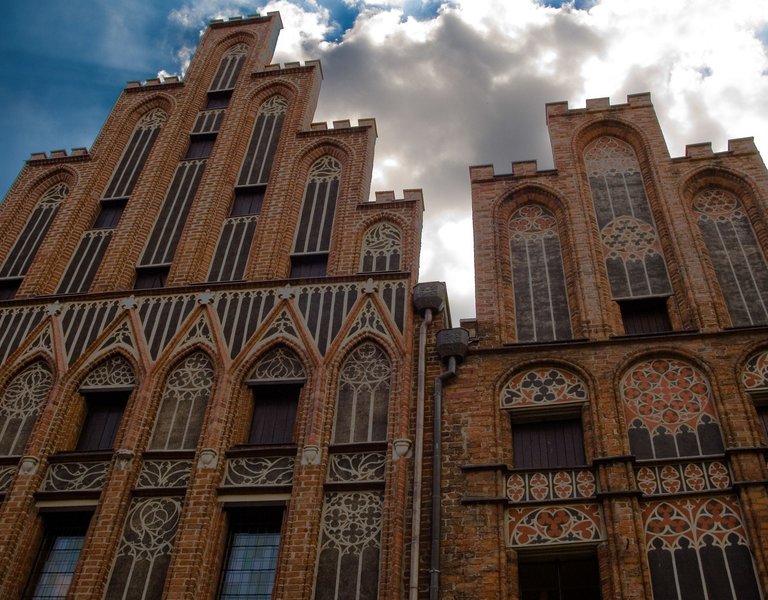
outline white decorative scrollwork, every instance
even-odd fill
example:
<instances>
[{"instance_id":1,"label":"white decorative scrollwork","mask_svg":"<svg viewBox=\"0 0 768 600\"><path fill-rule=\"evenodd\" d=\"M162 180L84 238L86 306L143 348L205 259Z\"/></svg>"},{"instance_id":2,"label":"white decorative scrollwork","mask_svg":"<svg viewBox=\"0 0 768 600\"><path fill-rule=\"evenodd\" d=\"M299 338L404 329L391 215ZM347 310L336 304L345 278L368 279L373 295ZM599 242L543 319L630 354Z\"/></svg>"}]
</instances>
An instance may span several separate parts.
<instances>
[{"instance_id":1,"label":"white decorative scrollwork","mask_svg":"<svg viewBox=\"0 0 768 600\"><path fill-rule=\"evenodd\" d=\"M191 474L192 460L146 460L144 462L137 481L136 487L140 489L153 488L161 488L186 487L189 483Z\"/></svg>"},{"instance_id":2,"label":"white decorative scrollwork","mask_svg":"<svg viewBox=\"0 0 768 600\"><path fill-rule=\"evenodd\" d=\"M321 522L322 532L321 550L329 549L336 549L342 554L354 554L359 555L367 548L379 548L382 525L383 505L383 494L379 492L341 492L326 494Z\"/></svg>"},{"instance_id":3,"label":"white decorative scrollwork","mask_svg":"<svg viewBox=\"0 0 768 600\"><path fill-rule=\"evenodd\" d=\"M306 379L306 374L302 363L293 351L283 346L278 346L270 351L262 358L258 362L251 373L249 379L262 381L267 380L285 380Z\"/></svg>"},{"instance_id":4,"label":"white decorative scrollwork","mask_svg":"<svg viewBox=\"0 0 768 600\"><path fill-rule=\"evenodd\" d=\"M360 263L360 271L365 272L395 270L400 269L400 262L399 258L402 252L402 236L400 230L389 222L380 222L367 230L363 239Z\"/></svg>"},{"instance_id":5,"label":"white decorative scrollwork","mask_svg":"<svg viewBox=\"0 0 768 600\"><path fill-rule=\"evenodd\" d=\"M386 462L386 456L384 452L359 452L357 453L331 454L329 465L328 482L384 482Z\"/></svg>"},{"instance_id":6,"label":"white decorative scrollwork","mask_svg":"<svg viewBox=\"0 0 768 600\"><path fill-rule=\"evenodd\" d=\"M41 361L34 363L13 378L5 390L0 401L0 416L11 418L24 418L38 413L40 407L46 399L51 387L53 377L48 365ZM0 432L0 438L4 437L6 432L3 428Z\"/></svg>"},{"instance_id":7,"label":"white decorative scrollwork","mask_svg":"<svg viewBox=\"0 0 768 600\"><path fill-rule=\"evenodd\" d=\"M264 335L264 339L277 335L288 335L293 337L297 337L296 328L291 317L290 316L287 311L282 311L274 321Z\"/></svg>"},{"instance_id":8,"label":"white decorative scrollwork","mask_svg":"<svg viewBox=\"0 0 768 600\"><path fill-rule=\"evenodd\" d=\"M132 501L127 518L122 540L117 552L117 556L129 556L136 560L152 560L171 551L181 513L181 499L170 497L152 497L150 498L137 498Z\"/></svg>"},{"instance_id":9,"label":"white decorative scrollwork","mask_svg":"<svg viewBox=\"0 0 768 600\"><path fill-rule=\"evenodd\" d=\"M86 463L80 462L51 464L41 485L40 490L45 492L82 491L94 491L101 490L104 484L109 464L106 460Z\"/></svg>"},{"instance_id":10,"label":"white decorative scrollwork","mask_svg":"<svg viewBox=\"0 0 768 600\"><path fill-rule=\"evenodd\" d=\"M381 348L370 342L365 342L353 350L346 360L340 375L340 383L348 385L358 390L375 391L381 389L389 389L392 369L388 357Z\"/></svg>"},{"instance_id":11,"label":"white decorative scrollwork","mask_svg":"<svg viewBox=\"0 0 768 600\"><path fill-rule=\"evenodd\" d=\"M141 118L137 126L137 129L153 129L161 127L165 123L167 116L165 112L161 109L157 108L152 110Z\"/></svg>"},{"instance_id":12,"label":"white decorative scrollwork","mask_svg":"<svg viewBox=\"0 0 768 600\"><path fill-rule=\"evenodd\" d=\"M334 158L330 156L324 156L313 164L310 170L308 180L311 182L327 182L339 179L341 174L341 164Z\"/></svg>"},{"instance_id":13,"label":"white decorative scrollwork","mask_svg":"<svg viewBox=\"0 0 768 600\"><path fill-rule=\"evenodd\" d=\"M346 339L351 338L361 332L366 331L374 332L389 338L388 331L380 314L375 305L369 299L356 317L347 334Z\"/></svg>"},{"instance_id":14,"label":"white decorative scrollwork","mask_svg":"<svg viewBox=\"0 0 768 600\"><path fill-rule=\"evenodd\" d=\"M258 112L259 115L278 115L283 114L287 111L288 105L288 101L283 97L279 95L274 95L264 102L261 106Z\"/></svg>"},{"instance_id":15,"label":"white decorative scrollwork","mask_svg":"<svg viewBox=\"0 0 768 600\"><path fill-rule=\"evenodd\" d=\"M292 483L295 464L295 458L291 456L282 456L278 457L240 457L228 459L223 485L240 487L249 486L267 486L288 485Z\"/></svg>"},{"instance_id":16,"label":"white decorative scrollwork","mask_svg":"<svg viewBox=\"0 0 768 600\"><path fill-rule=\"evenodd\" d=\"M66 198L69 192L68 184L60 182L47 190L40 199L39 204L52 204L57 205Z\"/></svg>"},{"instance_id":17,"label":"white decorative scrollwork","mask_svg":"<svg viewBox=\"0 0 768 600\"><path fill-rule=\"evenodd\" d=\"M248 50L248 46L243 43L239 43L231 48L226 52L225 57L234 57L246 55Z\"/></svg>"},{"instance_id":18,"label":"white decorative scrollwork","mask_svg":"<svg viewBox=\"0 0 768 600\"><path fill-rule=\"evenodd\" d=\"M192 344L198 342L204 342L210 344L214 344L210 326L207 320L204 316L201 316L188 332L182 344Z\"/></svg>"},{"instance_id":19,"label":"white decorative scrollwork","mask_svg":"<svg viewBox=\"0 0 768 600\"><path fill-rule=\"evenodd\" d=\"M130 364L123 358L119 356L114 356L103 362L93 369L83 382L81 387L88 388L98 388L121 387L133 386L136 382L134 371Z\"/></svg>"},{"instance_id":20,"label":"white decorative scrollwork","mask_svg":"<svg viewBox=\"0 0 768 600\"><path fill-rule=\"evenodd\" d=\"M593 176L619 174L617 173L631 174L639 171L639 164L634 152L630 146L614 137L602 136L590 145L584 154L588 175Z\"/></svg>"}]
</instances>

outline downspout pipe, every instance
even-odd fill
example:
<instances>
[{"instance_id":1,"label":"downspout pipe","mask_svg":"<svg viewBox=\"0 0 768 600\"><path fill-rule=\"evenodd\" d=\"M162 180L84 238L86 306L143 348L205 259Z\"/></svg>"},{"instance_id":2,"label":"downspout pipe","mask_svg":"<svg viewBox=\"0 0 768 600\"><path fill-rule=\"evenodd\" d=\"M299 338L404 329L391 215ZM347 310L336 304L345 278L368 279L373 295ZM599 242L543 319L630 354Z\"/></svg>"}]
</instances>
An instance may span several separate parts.
<instances>
[{"instance_id":1,"label":"downspout pipe","mask_svg":"<svg viewBox=\"0 0 768 600\"><path fill-rule=\"evenodd\" d=\"M442 360L447 360L447 368L434 379L433 404L434 408L433 421L432 476L431 505L431 548L429 596L430 600L439 600L440 594L440 583L441 521L442 420L443 384L457 375L457 363L462 361L467 354L469 341L469 332L464 328L443 329L437 333L437 351Z\"/></svg>"},{"instance_id":2,"label":"downspout pipe","mask_svg":"<svg viewBox=\"0 0 768 600\"><path fill-rule=\"evenodd\" d=\"M433 314L440 313L445 308L446 291L444 283L440 282L419 283L414 287L413 296L414 306L417 312L424 316L419 329L417 385L416 414L414 449L414 462L412 506L411 548L410 561L409 600L418 600L419 584L420 535L422 520L421 512L422 504L424 427L426 376L426 350L428 331L433 319Z\"/></svg>"}]
</instances>

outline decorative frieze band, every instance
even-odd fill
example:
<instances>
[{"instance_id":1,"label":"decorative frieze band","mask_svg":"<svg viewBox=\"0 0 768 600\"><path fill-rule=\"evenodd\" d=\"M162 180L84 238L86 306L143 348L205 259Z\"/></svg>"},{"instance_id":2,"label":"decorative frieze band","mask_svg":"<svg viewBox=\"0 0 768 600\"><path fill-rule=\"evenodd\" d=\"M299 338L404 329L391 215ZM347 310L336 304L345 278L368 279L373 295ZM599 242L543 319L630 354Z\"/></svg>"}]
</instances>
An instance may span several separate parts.
<instances>
[{"instance_id":1,"label":"decorative frieze band","mask_svg":"<svg viewBox=\"0 0 768 600\"><path fill-rule=\"evenodd\" d=\"M513 503L590 498L595 496L597 489L594 473L588 469L525 472L513 473L507 479L507 497Z\"/></svg>"},{"instance_id":2,"label":"decorative frieze band","mask_svg":"<svg viewBox=\"0 0 768 600\"><path fill-rule=\"evenodd\" d=\"M44 492L65 492L98 491L102 489L104 485L109 465L109 461L100 461L96 462L77 462L55 463L49 466L40 488Z\"/></svg>"},{"instance_id":3,"label":"decorative frieze band","mask_svg":"<svg viewBox=\"0 0 768 600\"><path fill-rule=\"evenodd\" d=\"M260 456L258 457L236 457L228 459L223 483L223 487L248 487L271 486L284 486L292 484L295 461L295 456Z\"/></svg>"},{"instance_id":4,"label":"decorative frieze band","mask_svg":"<svg viewBox=\"0 0 768 600\"><path fill-rule=\"evenodd\" d=\"M171 488L186 487L190 481L192 465L192 460L184 459L170 459L168 460L145 460L142 466L136 485L136 489Z\"/></svg>"},{"instance_id":5,"label":"decorative frieze band","mask_svg":"<svg viewBox=\"0 0 768 600\"><path fill-rule=\"evenodd\" d=\"M694 492L719 491L729 489L732 481L728 467L724 462L715 460L677 464L652 465L636 467L635 474L638 486L645 496L660 496Z\"/></svg>"},{"instance_id":6,"label":"decorative frieze band","mask_svg":"<svg viewBox=\"0 0 768 600\"><path fill-rule=\"evenodd\" d=\"M382 452L364 452L331 454L329 462L328 482L383 482L385 477L386 453Z\"/></svg>"}]
</instances>

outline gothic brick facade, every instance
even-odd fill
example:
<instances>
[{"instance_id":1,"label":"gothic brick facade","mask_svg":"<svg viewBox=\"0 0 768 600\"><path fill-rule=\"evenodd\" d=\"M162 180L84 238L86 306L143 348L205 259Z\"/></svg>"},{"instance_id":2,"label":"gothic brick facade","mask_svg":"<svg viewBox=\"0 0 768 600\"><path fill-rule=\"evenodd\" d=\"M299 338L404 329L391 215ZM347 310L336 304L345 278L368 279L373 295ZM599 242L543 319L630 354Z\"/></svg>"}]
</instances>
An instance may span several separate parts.
<instances>
[{"instance_id":1,"label":"gothic brick facade","mask_svg":"<svg viewBox=\"0 0 768 600\"><path fill-rule=\"evenodd\" d=\"M768 206L768 173L751 139L730 140L726 152L713 153L710 144L688 145L685 156L671 159L648 94L636 94L620 105L610 105L607 99L588 100L585 109L569 109L565 102L546 106L556 169L538 172L535 162L512 163L512 174L498 175L491 166L471 167L475 254L477 319L463 322L475 340L456 377L444 387L443 425L441 597L446 599L493 598L758 599L768 584L765 399L768 340L766 237Z\"/></svg>"},{"instance_id":2,"label":"gothic brick facade","mask_svg":"<svg viewBox=\"0 0 768 600\"><path fill-rule=\"evenodd\" d=\"M0 207L0 501L0 597L155 598L271 597L276 598L401 598L405 584L414 380L414 318L410 297L417 278L423 205L420 190L406 190L402 199L384 191L368 202L376 130L375 121L311 123L323 74L319 62L270 64L281 21L275 14L210 23L183 82L176 78L127 84L91 149L33 154Z\"/></svg>"}]
</instances>

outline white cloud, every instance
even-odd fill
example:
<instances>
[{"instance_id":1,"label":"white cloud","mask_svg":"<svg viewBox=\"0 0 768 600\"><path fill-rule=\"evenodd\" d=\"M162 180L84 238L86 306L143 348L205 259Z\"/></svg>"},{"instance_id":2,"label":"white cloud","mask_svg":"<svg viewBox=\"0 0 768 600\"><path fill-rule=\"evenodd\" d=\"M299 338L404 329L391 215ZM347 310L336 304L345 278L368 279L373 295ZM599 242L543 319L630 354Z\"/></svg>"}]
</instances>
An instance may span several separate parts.
<instances>
[{"instance_id":1,"label":"white cloud","mask_svg":"<svg viewBox=\"0 0 768 600\"><path fill-rule=\"evenodd\" d=\"M546 7L533 0L459 0L444 4L433 19L414 20L409 2L344 1L361 11L353 27L337 42L323 41L332 31L331 14L317 2L281 0L255 6L260 13L279 9L284 25L277 48L276 61L322 59L325 77L315 120L357 119L362 116L376 116L379 136L372 189L424 188L426 205L421 280L447 280L454 319L473 315L468 165L495 163L497 172L508 172L510 160L538 159L540 168L551 167L551 153L545 124L544 103L569 99L572 107L584 105L585 98L609 96L615 102L624 102L628 93L651 91L672 155L682 155L686 143L712 140L716 150L725 148L727 138L755 135L758 146L768 146L768 114L765 110L768 85L768 54L755 33L767 31L768 15L762 1L736 0L704 3L696 0L604 0L586 11L567 5L560 9ZM252 12L240 9L248 3L219 0L195 0L171 15L179 23L201 23L211 17Z\"/></svg>"}]
</instances>

